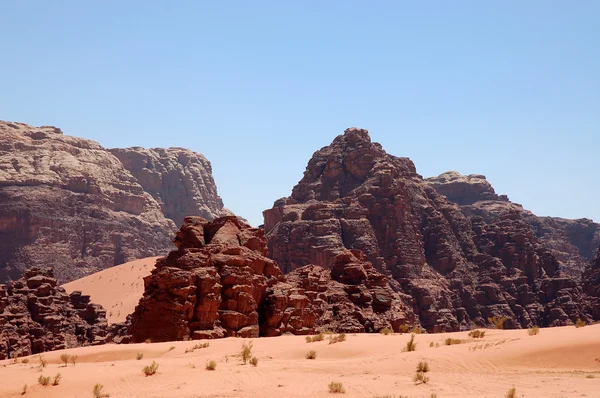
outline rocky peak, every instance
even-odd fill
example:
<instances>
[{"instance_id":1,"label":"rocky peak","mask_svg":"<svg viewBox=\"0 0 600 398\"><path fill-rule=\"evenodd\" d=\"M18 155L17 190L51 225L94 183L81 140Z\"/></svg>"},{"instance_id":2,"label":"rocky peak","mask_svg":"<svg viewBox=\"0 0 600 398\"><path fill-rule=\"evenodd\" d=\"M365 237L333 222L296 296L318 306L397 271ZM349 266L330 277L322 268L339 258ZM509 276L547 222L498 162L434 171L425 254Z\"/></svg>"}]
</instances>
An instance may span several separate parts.
<instances>
[{"instance_id":1,"label":"rocky peak","mask_svg":"<svg viewBox=\"0 0 600 398\"><path fill-rule=\"evenodd\" d=\"M455 171L448 171L438 176L424 179L441 194L445 195L451 201L460 205L469 205L479 201L491 200L504 201L508 201L507 195L497 195L494 189L484 175L475 174L467 175L463 175Z\"/></svg>"}]
</instances>

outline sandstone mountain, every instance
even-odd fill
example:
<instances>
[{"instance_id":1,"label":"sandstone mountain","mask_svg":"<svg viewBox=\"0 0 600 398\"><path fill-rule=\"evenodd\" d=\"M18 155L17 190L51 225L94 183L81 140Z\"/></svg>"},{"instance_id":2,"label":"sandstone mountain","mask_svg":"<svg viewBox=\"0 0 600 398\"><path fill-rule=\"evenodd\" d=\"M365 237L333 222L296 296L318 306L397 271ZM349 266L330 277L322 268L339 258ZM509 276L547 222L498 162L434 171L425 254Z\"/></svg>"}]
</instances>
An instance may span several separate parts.
<instances>
[{"instance_id":1,"label":"sandstone mountain","mask_svg":"<svg viewBox=\"0 0 600 398\"><path fill-rule=\"evenodd\" d=\"M424 180L429 184L439 193L446 196L449 200L461 206L461 210L468 216L482 216L486 222L491 222L510 212L518 212L523 219L529 224L544 247L550 249L557 259L560 265L560 270L577 279L581 278L581 273L594 257L596 250L600 245L600 225L588 219L571 220L554 217L539 217L524 209L521 205L511 202L506 195L497 195L493 187L483 175L462 175L457 172L452 171Z\"/></svg>"},{"instance_id":2,"label":"sandstone mountain","mask_svg":"<svg viewBox=\"0 0 600 398\"><path fill-rule=\"evenodd\" d=\"M24 277L7 285L0 285L0 360L8 358L16 358L42 352L82 346L104 344L108 337L108 327L106 319L106 312L101 306L90 303L89 296L83 295L78 291L67 294L64 288L58 286L51 268L41 269L34 268L27 271Z\"/></svg>"},{"instance_id":3,"label":"sandstone mountain","mask_svg":"<svg viewBox=\"0 0 600 398\"><path fill-rule=\"evenodd\" d=\"M372 143L366 130L351 128L313 155L301 180L294 188L290 197L276 201L273 208L264 212L264 225L268 239L268 256L277 262L284 272L288 273L310 264L329 268L335 257L349 249L361 250L376 269L390 278L391 285L397 292L411 296L411 308L427 331L448 331L487 325L490 318L504 319L504 327L554 326L571 324L579 318L589 321L592 317L592 308L589 299L574 280L560 272L561 265L553 253L538 236L520 207L491 191L480 176L474 177L474 182L466 185L473 191L460 194L463 205L471 204L481 197L496 204L505 202L514 208L509 211L503 208L496 217L468 213L437 191L418 174L412 161L387 154L378 143ZM451 191L443 193L458 201Z\"/></svg>"},{"instance_id":4,"label":"sandstone mountain","mask_svg":"<svg viewBox=\"0 0 600 398\"><path fill-rule=\"evenodd\" d=\"M262 229L252 228L237 217L225 217L209 222L199 217L188 217L174 240L178 249L158 261L151 275L145 278L145 292L130 320L133 343L149 340L153 342L189 339L209 339L234 336L241 337L276 336L284 333L307 334L320 330L355 332L377 331L387 327L398 329L404 324L415 322L411 307L405 303L410 299L394 292L384 276L378 272L367 262L359 251L346 251L333 258L330 269L314 266L301 268L291 275L284 276L275 262L266 257L266 240Z\"/></svg>"},{"instance_id":5,"label":"sandstone mountain","mask_svg":"<svg viewBox=\"0 0 600 398\"><path fill-rule=\"evenodd\" d=\"M66 282L127 261L164 253L169 249L171 237L177 227L170 218L177 219L182 212L210 217L225 212L210 173L210 164L200 155L177 149L147 151L139 149L115 151L117 157L94 141L63 135L59 128L44 126L37 128L20 123L0 122L0 282L18 279L26 268L51 266L59 282ZM145 159L145 168L139 165L137 153Z\"/></svg>"}]
</instances>

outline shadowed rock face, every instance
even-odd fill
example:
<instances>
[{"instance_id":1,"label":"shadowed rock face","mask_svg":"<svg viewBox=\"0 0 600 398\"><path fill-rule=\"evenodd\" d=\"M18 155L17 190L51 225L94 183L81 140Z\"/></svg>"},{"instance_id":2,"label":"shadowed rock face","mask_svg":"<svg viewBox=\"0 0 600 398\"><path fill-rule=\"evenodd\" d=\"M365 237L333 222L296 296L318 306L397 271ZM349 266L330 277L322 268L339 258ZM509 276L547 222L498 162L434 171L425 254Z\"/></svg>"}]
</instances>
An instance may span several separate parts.
<instances>
[{"instance_id":1,"label":"shadowed rock face","mask_svg":"<svg viewBox=\"0 0 600 398\"><path fill-rule=\"evenodd\" d=\"M286 279L275 262L266 257L266 240L262 229L252 228L237 217L223 217L210 222L198 217L188 217L173 241L179 249L158 261L151 275L145 278L145 293L131 318L130 332L134 343L149 339L153 342L188 339L209 339L233 336L244 337L275 336L283 333L306 334L322 329L337 331L375 331L387 326L399 327L414 320L406 316L402 308L407 298L393 292L386 279L367 262L360 251L347 251L334 258L331 271L318 267L305 268Z\"/></svg>"},{"instance_id":2,"label":"shadowed rock face","mask_svg":"<svg viewBox=\"0 0 600 398\"><path fill-rule=\"evenodd\" d=\"M534 324L546 326L570 324L578 318L590 319L590 306L586 297L574 281L560 273L558 260L542 243L518 206L511 204L506 197L498 196L482 176L468 176L459 191L466 195L465 203L476 202L481 197L515 206L511 211L503 211L491 220L476 214L468 214L423 180L410 160L387 154L378 143L372 143L366 130L351 128L313 155L301 180L294 188L290 197L277 200L273 208L264 212L265 228L269 242L269 257L276 260L286 274L310 264L330 268L334 258L349 249L360 249L375 268L388 277L393 288L412 297L412 308L420 323L430 331L448 331L486 325L489 316L506 317L505 328L527 327Z\"/></svg>"},{"instance_id":3,"label":"shadowed rock face","mask_svg":"<svg viewBox=\"0 0 600 398\"><path fill-rule=\"evenodd\" d=\"M111 153L115 155L137 180L144 190L149 193L160 205L166 217L170 219L177 225L181 225L185 216L200 216L209 220L223 216L232 215L230 211L224 208L223 203L217 192L216 185L212 176L212 170L210 162L202 155L183 148L162 148L146 149L138 147L123 149L110 149Z\"/></svg>"},{"instance_id":4,"label":"shadowed rock face","mask_svg":"<svg viewBox=\"0 0 600 398\"><path fill-rule=\"evenodd\" d=\"M113 150L117 157L94 141L63 135L59 129L52 127L34 127L19 123L0 122L0 282L18 279L28 267L52 267L58 280L62 283L135 259L161 254L169 250L171 237L176 229L175 224L164 215L177 219L185 212L215 216L223 209L210 172L210 165L203 156L182 149L154 150Z\"/></svg>"},{"instance_id":5,"label":"shadowed rock face","mask_svg":"<svg viewBox=\"0 0 600 398\"><path fill-rule=\"evenodd\" d=\"M437 177L427 178L426 182L451 201L461 206L461 210L468 216L481 216L488 222L493 222L502 216L511 212L520 212L521 216L531 227L541 243L545 248L550 249L558 261L560 270L574 278L579 279L584 269L594 257L597 248L600 244L600 225L587 219L570 220L553 217L539 217L524 209L521 205L510 202L506 195L497 195L489 182L481 175L472 175L464 176L456 172L447 172Z\"/></svg>"},{"instance_id":6,"label":"shadowed rock face","mask_svg":"<svg viewBox=\"0 0 600 398\"><path fill-rule=\"evenodd\" d=\"M64 288L58 287L51 268L41 269L35 268L27 271L24 277L7 285L0 285L0 359L14 358L49 351L83 346L104 344L108 337L108 327L106 319L106 312L101 306L90 303L90 298L77 291L68 296Z\"/></svg>"}]
</instances>

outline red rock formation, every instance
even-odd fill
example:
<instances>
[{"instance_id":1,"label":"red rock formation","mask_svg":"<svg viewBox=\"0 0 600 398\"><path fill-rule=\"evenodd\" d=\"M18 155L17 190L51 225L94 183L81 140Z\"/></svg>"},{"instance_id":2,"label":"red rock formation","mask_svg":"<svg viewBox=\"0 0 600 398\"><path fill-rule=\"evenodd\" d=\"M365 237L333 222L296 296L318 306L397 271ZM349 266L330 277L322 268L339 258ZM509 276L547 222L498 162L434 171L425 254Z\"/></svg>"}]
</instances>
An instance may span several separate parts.
<instances>
[{"instance_id":1,"label":"red rock formation","mask_svg":"<svg viewBox=\"0 0 600 398\"><path fill-rule=\"evenodd\" d=\"M68 295L64 289L58 286L50 268L41 270L35 268L28 271L24 277L7 285L0 285L0 359L13 358L54 350L90 345L104 344L108 337L106 313L101 306L90 303L89 297L77 292Z\"/></svg>"},{"instance_id":2,"label":"red rock formation","mask_svg":"<svg viewBox=\"0 0 600 398\"><path fill-rule=\"evenodd\" d=\"M230 211L224 208L223 203L217 192L216 185L212 176L212 170L210 162L202 155L183 148L162 148L146 149L138 147L123 149L110 149L111 153L115 155L131 173L146 192L150 193L160 205L166 217L174 221L176 225L181 225L185 216L200 216L209 220L223 216L232 215Z\"/></svg>"},{"instance_id":3,"label":"red rock formation","mask_svg":"<svg viewBox=\"0 0 600 398\"><path fill-rule=\"evenodd\" d=\"M437 177L429 178L425 180L441 194L447 196L449 200L460 205L463 212L468 216L481 216L488 222L492 222L499 217L512 212L520 212L523 220L529 224L544 247L551 250L558 261L560 270L579 280L583 270L593 257L596 249L600 244L600 225L587 219L569 220L553 217L539 217L524 209L521 205L510 202L506 195L497 195L491 185L483 175L472 175L464 176L456 172L446 172Z\"/></svg>"},{"instance_id":4,"label":"red rock formation","mask_svg":"<svg viewBox=\"0 0 600 398\"><path fill-rule=\"evenodd\" d=\"M506 317L505 327L527 327L533 324L546 326L569 324L580 317L589 319L589 305L578 286L557 272L558 263L554 255L543 247L531 227L519 212L503 212L492 221L464 214L459 206L450 202L417 174L413 163L408 158L400 158L387 154L379 144L371 142L366 130L352 128L313 155L301 180L294 188L290 197L277 200L273 208L264 212L265 228L269 242L269 255L288 273L309 264L329 267L334 258L348 249L360 249L379 271L392 278L391 287L412 297L413 309L422 325L429 331L459 330L487 324L487 318L495 315ZM479 196L510 204L507 198L497 196L481 176L472 176L471 180L478 183L462 187L470 189L465 203L473 202Z\"/></svg>"},{"instance_id":5,"label":"red rock formation","mask_svg":"<svg viewBox=\"0 0 600 398\"><path fill-rule=\"evenodd\" d=\"M276 263L266 257L266 240L262 229L252 228L236 217L225 217L209 222L199 217L188 217L173 241L179 249L157 261L156 269L145 280L145 293L131 318L131 334L134 342L190 339L210 339L230 336L251 337L279 335L283 333L307 334L319 329L338 331L369 331L414 322L414 317L407 317L402 307L404 297L392 291L385 277L371 267L359 251L341 253L333 259L332 271L316 267L306 267L285 279Z\"/></svg>"}]
</instances>

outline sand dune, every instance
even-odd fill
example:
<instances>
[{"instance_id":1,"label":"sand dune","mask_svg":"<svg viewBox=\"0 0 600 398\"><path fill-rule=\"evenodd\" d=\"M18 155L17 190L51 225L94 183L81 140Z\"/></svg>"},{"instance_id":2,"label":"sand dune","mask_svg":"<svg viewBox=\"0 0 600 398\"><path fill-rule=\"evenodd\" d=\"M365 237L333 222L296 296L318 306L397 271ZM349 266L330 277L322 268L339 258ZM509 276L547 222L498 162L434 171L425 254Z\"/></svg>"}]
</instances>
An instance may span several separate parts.
<instances>
[{"instance_id":1,"label":"sand dune","mask_svg":"<svg viewBox=\"0 0 600 398\"><path fill-rule=\"evenodd\" d=\"M91 296L91 302L102 305L106 310L109 323L121 322L125 320L127 315L133 312L144 292L143 276L144 277L150 274L158 257L151 257L133 261L113 267L63 285L68 293L79 290L86 294Z\"/></svg>"},{"instance_id":2,"label":"sand dune","mask_svg":"<svg viewBox=\"0 0 600 398\"><path fill-rule=\"evenodd\" d=\"M253 353L259 358L258 366L242 365L237 355L245 340L233 338L210 341L210 347L185 353L195 342L185 342L87 347L43 354L50 364L42 371L37 369L38 357L29 357L29 364L0 361L0 397L18 396L25 383L29 385L27 397L91 397L94 384L101 383L112 397L335 397L327 391L330 381L342 382L346 392L343 397L378 397L386 396L429 397L436 393L438 398L461 397L504 397L507 391L514 386L518 397L600 397L600 324L581 328L569 327L542 329L538 336L529 336L525 330L487 330L484 339L470 339L466 332L416 335L417 348L415 352L402 352L410 335L348 335L345 342L329 345L327 340L308 344L301 335L254 339ZM412 381L418 361L427 361L431 369L428 383L417 385ZM52 376L58 372L62 374L61 385L45 387L36 384L40 374ZM65 367L59 364L59 356L65 352L78 355L78 365ZM154 360L159 364L158 374L146 378L140 369ZM466 340L462 344L446 346L443 341L448 337ZM204 369L208 359L217 361L217 369L211 372ZM317 352L316 360L306 360L305 355L310 349ZM144 353L143 359L135 360L138 353Z\"/></svg>"}]
</instances>

